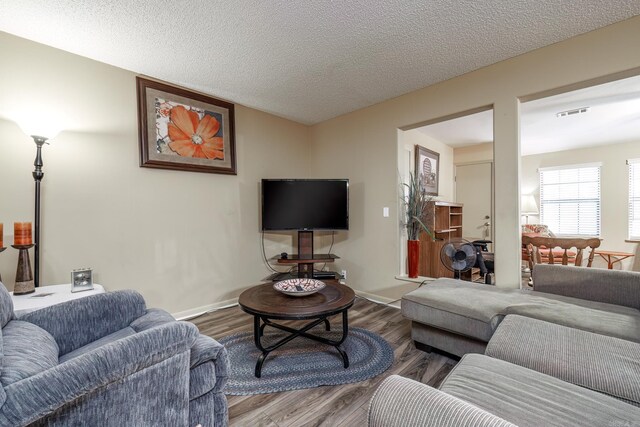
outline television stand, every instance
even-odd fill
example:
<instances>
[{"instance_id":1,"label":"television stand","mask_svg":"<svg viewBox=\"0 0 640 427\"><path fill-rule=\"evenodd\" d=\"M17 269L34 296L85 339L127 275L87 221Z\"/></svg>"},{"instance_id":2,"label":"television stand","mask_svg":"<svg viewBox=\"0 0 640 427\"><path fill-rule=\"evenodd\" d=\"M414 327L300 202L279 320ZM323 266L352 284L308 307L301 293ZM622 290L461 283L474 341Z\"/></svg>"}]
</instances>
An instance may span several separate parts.
<instances>
[{"instance_id":1,"label":"television stand","mask_svg":"<svg viewBox=\"0 0 640 427\"><path fill-rule=\"evenodd\" d=\"M339 257L333 254L314 254L313 249L313 231L298 231L298 254L291 254L286 258L277 258L277 264L298 264L298 278L313 278L313 265L316 263L321 263L334 262L335 259L339 259Z\"/></svg>"}]
</instances>

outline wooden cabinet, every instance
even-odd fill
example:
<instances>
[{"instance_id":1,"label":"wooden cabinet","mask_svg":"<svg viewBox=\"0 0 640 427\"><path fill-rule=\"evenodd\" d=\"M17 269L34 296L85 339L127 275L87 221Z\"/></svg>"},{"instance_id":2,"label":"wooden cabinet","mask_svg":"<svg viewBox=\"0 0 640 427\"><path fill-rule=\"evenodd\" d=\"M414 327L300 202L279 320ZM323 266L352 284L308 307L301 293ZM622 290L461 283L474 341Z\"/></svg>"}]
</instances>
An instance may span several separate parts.
<instances>
[{"instance_id":1,"label":"wooden cabinet","mask_svg":"<svg viewBox=\"0 0 640 427\"><path fill-rule=\"evenodd\" d=\"M422 218L425 224L435 234L435 240L430 237L427 233L423 232L420 236L421 245L420 250L420 258L419 275L430 277L453 277L453 272L444 267L440 260L440 251L443 245L451 238L462 238L462 226L463 204L454 202L430 201L426 218Z\"/></svg>"}]
</instances>

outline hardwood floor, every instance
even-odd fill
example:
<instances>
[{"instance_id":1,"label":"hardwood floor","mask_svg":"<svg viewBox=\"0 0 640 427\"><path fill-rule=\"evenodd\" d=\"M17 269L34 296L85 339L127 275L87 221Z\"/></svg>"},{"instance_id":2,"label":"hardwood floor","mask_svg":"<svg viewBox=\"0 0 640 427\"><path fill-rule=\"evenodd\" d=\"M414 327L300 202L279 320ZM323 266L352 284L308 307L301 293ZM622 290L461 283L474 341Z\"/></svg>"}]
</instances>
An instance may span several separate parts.
<instances>
[{"instance_id":1,"label":"hardwood floor","mask_svg":"<svg viewBox=\"0 0 640 427\"><path fill-rule=\"evenodd\" d=\"M457 361L437 353L426 353L416 349L410 337L410 322L402 317L399 309L376 303L358 297L349 312L350 326L366 328L383 336L394 349L394 362L391 368L377 377L358 383L251 396L228 396L230 422L230 426L261 426L286 427L309 426L367 426L367 408L372 395L382 380L393 373L437 387ZM203 315L192 320L199 328L202 333L217 339L239 332L252 331L252 317L245 313L238 307L232 307ZM338 327L339 316L330 322Z\"/></svg>"}]
</instances>

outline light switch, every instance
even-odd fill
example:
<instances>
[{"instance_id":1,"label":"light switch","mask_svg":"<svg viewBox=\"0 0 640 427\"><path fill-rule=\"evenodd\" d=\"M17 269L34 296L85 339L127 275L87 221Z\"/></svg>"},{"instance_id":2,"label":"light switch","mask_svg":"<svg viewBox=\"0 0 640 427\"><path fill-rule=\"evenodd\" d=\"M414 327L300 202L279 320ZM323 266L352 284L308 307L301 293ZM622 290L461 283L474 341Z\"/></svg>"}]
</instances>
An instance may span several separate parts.
<instances>
[{"instance_id":1,"label":"light switch","mask_svg":"<svg viewBox=\"0 0 640 427\"><path fill-rule=\"evenodd\" d=\"M389 207L383 207L383 217L389 217Z\"/></svg>"}]
</instances>

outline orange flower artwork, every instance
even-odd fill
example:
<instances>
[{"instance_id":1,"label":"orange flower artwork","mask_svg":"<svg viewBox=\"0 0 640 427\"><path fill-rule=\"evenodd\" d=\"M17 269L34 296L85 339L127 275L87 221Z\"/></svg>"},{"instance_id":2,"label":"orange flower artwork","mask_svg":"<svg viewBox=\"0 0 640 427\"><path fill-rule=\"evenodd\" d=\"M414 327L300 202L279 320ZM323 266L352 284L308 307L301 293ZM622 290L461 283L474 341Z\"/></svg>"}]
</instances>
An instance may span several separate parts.
<instances>
[{"instance_id":1,"label":"orange flower artwork","mask_svg":"<svg viewBox=\"0 0 640 427\"><path fill-rule=\"evenodd\" d=\"M218 133L220 127L220 123L215 117L205 114L201 120L196 112L187 110L185 107L179 105L172 108L170 114L170 122L168 125L168 134L171 141L168 145L170 149L179 155L185 157L216 159L224 160L224 147L223 138L214 136Z\"/></svg>"}]
</instances>

